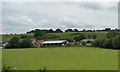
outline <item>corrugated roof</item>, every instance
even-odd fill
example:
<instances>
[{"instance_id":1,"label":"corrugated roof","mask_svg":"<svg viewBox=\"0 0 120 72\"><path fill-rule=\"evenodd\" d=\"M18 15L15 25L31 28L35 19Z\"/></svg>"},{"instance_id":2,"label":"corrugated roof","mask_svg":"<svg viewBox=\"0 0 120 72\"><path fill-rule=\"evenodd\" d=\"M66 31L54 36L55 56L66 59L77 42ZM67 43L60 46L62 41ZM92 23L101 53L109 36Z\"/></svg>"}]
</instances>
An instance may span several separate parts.
<instances>
[{"instance_id":1,"label":"corrugated roof","mask_svg":"<svg viewBox=\"0 0 120 72\"><path fill-rule=\"evenodd\" d=\"M55 41L46 41L42 42L42 44L46 44L53 43L61 43L67 40L57 40Z\"/></svg>"}]
</instances>

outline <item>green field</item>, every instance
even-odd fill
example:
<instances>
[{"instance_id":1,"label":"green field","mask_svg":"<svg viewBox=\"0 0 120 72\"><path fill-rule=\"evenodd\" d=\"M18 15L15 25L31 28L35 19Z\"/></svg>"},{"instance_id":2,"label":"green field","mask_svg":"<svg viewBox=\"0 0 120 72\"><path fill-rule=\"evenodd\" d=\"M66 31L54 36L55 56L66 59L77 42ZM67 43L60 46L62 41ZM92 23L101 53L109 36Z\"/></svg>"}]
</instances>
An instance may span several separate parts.
<instances>
[{"instance_id":1,"label":"green field","mask_svg":"<svg viewBox=\"0 0 120 72\"><path fill-rule=\"evenodd\" d=\"M12 65L10 66L14 67L19 70L37 70L45 66L46 68L47 66L47 70L117 70L118 68L118 50L103 49L99 48L91 47L61 47L57 47L55 48L35 48L17 49L3 49L3 65Z\"/></svg>"},{"instance_id":2,"label":"green field","mask_svg":"<svg viewBox=\"0 0 120 72\"><path fill-rule=\"evenodd\" d=\"M2 49L0 49L0 72L2 68Z\"/></svg>"}]
</instances>

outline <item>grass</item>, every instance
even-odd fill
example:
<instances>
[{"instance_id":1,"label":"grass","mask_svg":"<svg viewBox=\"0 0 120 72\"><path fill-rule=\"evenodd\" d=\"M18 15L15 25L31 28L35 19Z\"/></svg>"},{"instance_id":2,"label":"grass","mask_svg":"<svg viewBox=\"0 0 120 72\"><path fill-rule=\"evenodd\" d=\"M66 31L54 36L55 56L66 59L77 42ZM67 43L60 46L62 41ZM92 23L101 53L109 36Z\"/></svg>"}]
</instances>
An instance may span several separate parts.
<instances>
[{"instance_id":1,"label":"grass","mask_svg":"<svg viewBox=\"0 0 120 72\"><path fill-rule=\"evenodd\" d=\"M118 68L118 50L114 50L104 49L92 47L60 47L57 47L53 48L40 48L18 49L3 49L3 65L10 65L14 67L19 70L37 70L45 66L46 68L47 66L47 70L117 70Z\"/></svg>"},{"instance_id":2,"label":"grass","mask_svg":"<svg viewBox=\"0 0 120 72\"><path fill-rule=\"evenodd\" d=\"M76 36L80 34L85 34L87 36L90 34L96 34L97 35L97 39L106 39L107 32L67 32L63 33L49 33L45 36L49 39L47 40L52 40L65 39L72 39ZM13 37L21 37L23 35L25 34L12 34L5 35L6 34L2 35L2 40L8 40L12 38ZM31 37L33 37L33 34L26 34L24 35L27 35ZM1 36L1 35L0 34L0 36ZM0 40L1 40L1 39L0 38Z\"/></svg>"},{"instance_id":3,"label":"grass","mask_svg":"<svg viewBox=\"0 0 120 72\"><path fill-rule=\"evenodd\" d=\"M64 33L51 33L52 35L59 36L59 39L72 39L76 36L80 34L85 34L86 38L89 34L96 34L98 40L99 39L106 39L107 32L68 32Z\"/></svg>"},{"instance_id":4,"label":"grass","mask_svg":"<svg viewBox=\"0 0 120 72\"><path fill-rule=\"evenodd\" d=\"M0 49L0 72L2 68L2 49Z\"/></svg>"}]
</instances>

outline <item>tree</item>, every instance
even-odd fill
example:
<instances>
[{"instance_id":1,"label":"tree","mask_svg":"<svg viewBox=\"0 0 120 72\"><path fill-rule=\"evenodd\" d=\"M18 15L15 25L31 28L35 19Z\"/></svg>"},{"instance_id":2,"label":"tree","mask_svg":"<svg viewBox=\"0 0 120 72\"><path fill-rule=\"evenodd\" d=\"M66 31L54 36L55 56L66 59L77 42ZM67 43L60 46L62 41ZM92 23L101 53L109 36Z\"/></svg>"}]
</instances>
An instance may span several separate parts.
<instances>
[{"instance_id":1,"label":"tree","mask_svg":"<svg viewBox=\"0 0 120 72\"><path fill-rule=\"evenodd\" d=\"M76 36L75 35L74 40L78 42L84 39L86 39L85 35L83 34L78 35L80 36Z\"/></svg>"},{"instance_id":2,"label":"tree","mask_svg":"<svg viewBox=\"0 0 120 72\"><path fill-rule=\"evenodd\" d=\"M61 33L64 32L60 29L56 29L55 32L57 33Z\"/></svg>"},{"instance_id":3,"label":"tree","mask_svg":"<svg viewBox=\"0 0 120 72\"><path fill-rule=\"evenodd\" d=\"M43 30L36 29L34 33L34 37L37 38L38 37L42 37L46 35L48 33L45 31L41 31Z\"/></svg>"},{"instance_id":4,"label":"tree","mask_svg":"<svg viewBox=\"0 0 120 72\"><path fill-rule=\"evenodd\" d=\"M112 29L108 28L105 28L105 31L110 31Z\"/></svg>"},{"instance_id":5,"label":"tree","mask_svg":"<svg viewBox=\"0 0 120 72\"><path fill-rule=\"evenodd\" d=\"M48 30L44 29L40 31L43 33L48 33L50 31Z\"/></svg>"},{"instance_id":6,"label":"tree","mask_svg":"<svg viewBox=\"0 0 120 72\"><path fill-rule=\"evenodd\" d=\"M87 31L85 30L87 29L83 29L83 32Z\"/></svg>"},{"instance_id":7,"label":"tree","mask_svg":"<svg viewBox=\"0 0 120 72\"><path fill-rule=\"evenodd\" d=\"M36 38L40 36L42 36L41 30L37 29L36 29L34 33L34 37Z\"/></svg>"},{"instance_id":8,"label":"tree","mask_svg":"<svg viewBox=\"0 0 120 72\"><path fill-rule=\"evenodd\" d=\"M104 48L112 48L113 47L113 43L112 40L114 39L107 39L106 41L105 39L104 45L103 43Z\"/></svg>"},{"instance_id":9,"label":"tree","mask_svg":"<svg viewBox=\"0 0 120 72\"><path fill-rule=\"evenodd\" d=\"M86 42L81 42L82 45L86 45Z\"/></svg>"},{"instance_id":10,"label":"tree","mask_svg":"<svg viewBox=\"0 0 120 72\"><path fill-rule=\"evenodd\" d=\"M105 40L99 39L95 41L93 43L92 41L92 46L99 47L103 48L104 46L103 45Z\"/></svg>"},{"instance_id":11,"label":"tree","mask_svg":"<svg viewBox=\"0 0 120 72\"><path fill-rule=\"evenodd\" d=\"M50 28L49 33L54 33L53 29L51 29Z\"/></svg>"},{"instance_id":12,"label":"tree","mask_svg":"<svg viewBox=\"0 0 120 72\"><path fill-rule=\"evenodd\" d=\"M32 42L33 41L29 38L25 38L27 39L22 39L24 40L20 41L20 47L23 48L29 48L31 46Z\"/></svg>"},{"instance_id":13,"label":"tree","mask_svg":"<svg viewBox=\"0 0 120 72\"><path fill-rule=\"evenodd\" d=\"M113 47L116 49L120 49L120 35L117 35L113 40Z\"/></svg>"},{"instance_id":14,"label":"tree","mask_svg":"<svg viewBox=\"0 0 120 72\"><path fill-rule=\"evenodd\" d=\"M20 39L19 37L15 37L11 38L11 39L6 47L7 48L18 48L19 47L19 43Z\"/></svg>"},{"instance_id":15,"label":"tree","mask_svg":"<svg viewBox=\"0 0 120 72\"><path fill-rule=\"evenodd\" d=\"M32 33L36 32L34 31L36 30L32 30L28 32L27 33L27 34Z\"/></svg>"},{"instance_id":16,"label":"tree","mask_svg":"<svg viewBox=\"0 0 120 72\"><path fill-rule=\"evenodd\" d=\"M88 34L87 38L90 39L91 39L91 34Z\"/></svg>"},{"instance_id":17,"label":"tree","mask_svg":"<svg viewBox=\"0 0 120 72\"><path fill-rule=\"evenodd\" d=\"M29 36L25 35L23 35L22 34L21 39L27 38Z\"/></svg>"},{"instance_id":18,"label":"tree","mask_svg":"<svg viewBox=\"0 0 120 72\"><path fill-rule=\"evenodd\" d=\"M65 30L65 32L73 32L73 30L72 29L69 29Z\"/></svg>"},{"instance_id":19,"label":"tree","mask_svg":"<svg viewBox=\"0 0 120 72\"><path fill-rule=\"evenodd\" d=\"M80 40L80 37L79 36L75 36L73 39L77 42L81 41Z\"/></svg>"},{"instance_id":20,"label":"tree","mask_svg":"<svg viewBox=\"0 0 120 72\"><path fill-rule=\"evenodd\" d=\"M72 39L64 39L67 40L69 42L74 42L74 40Z\"/></svg>"},{"instance_id":21,"label":"tree","mask_svg":"<svg viewBox=\"0 0 120 72\"><path fill-rule=\"evenodd\" d=\"M84 34L80 34L80 36L79 34L80 40L86 39L85 35Z\"/></svg>"},{"instance_id":22,"label":"tree","mask_svg":"<svg viewBox=\"0 0 120 72\"><path fill-rule=\"evenodd\" d=\"M95 30L94 28L93 32L97 31Z\"/></svg>"},{"instance_id":23,"label":"tree","mask_svg":"<svg viewBox=\"0 0 120 72\"><path fill-rule=\"evenodd\" d=\"M117 36L118 34L118 32L116 31L108 31L107 36L107 38L113 38Z\"/></svg>"},{"instance_id":24,"label":"tree","mask_svg":"<svg viewBox=\"0 0 120 72\"><path fill-rule=\"evenodd\" d=\"M79 32L79 30L78 29L74 29L74 32Z\"/></svg>"},{"instance_id":25,"label":"tree","mask_svg":"<svg viewBox=\"0 0 120 72\"><path fill-rule=\"evenodd\" d=\"M92 39L96 39L97 35L96 34L92 34Z\"/></svg>"}]
</instances>

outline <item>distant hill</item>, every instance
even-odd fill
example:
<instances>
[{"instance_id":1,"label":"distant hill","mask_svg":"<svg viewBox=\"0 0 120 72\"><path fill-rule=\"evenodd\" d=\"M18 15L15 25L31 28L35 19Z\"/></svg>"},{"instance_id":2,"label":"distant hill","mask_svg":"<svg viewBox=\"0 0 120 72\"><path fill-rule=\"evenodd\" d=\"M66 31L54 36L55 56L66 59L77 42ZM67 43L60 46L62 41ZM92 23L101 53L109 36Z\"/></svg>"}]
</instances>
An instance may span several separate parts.
<instances>
[{"instance_id":1,"label":"distant hill","mask_svg":"<svg viewBox=\"0 0 120 72\"><path fill-rule=\"evenodd\" d=\"M105 39L107 34L107 32L65 32L63 33L49 33L44 37L48 40L52 40L65 39L73 39L74 37L79 35L80 34L85 34L87 36L91 34L92 36L92 34L96 34L97 38L95 39ZM2 40L9 40L13 37L21 37L23 35L27 35L32 38L34 34L30 33L32 34L14 34L2 35Z\"/></svg>"}]
</instances>

